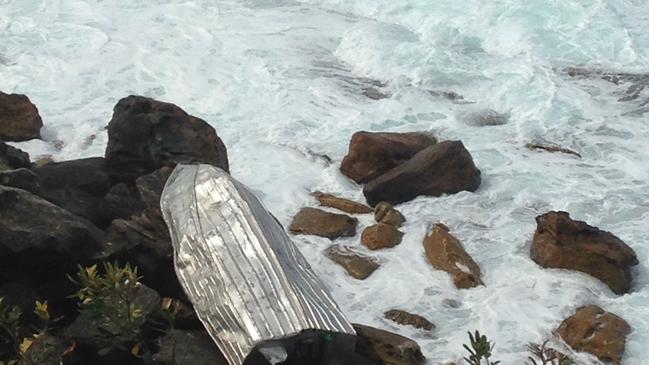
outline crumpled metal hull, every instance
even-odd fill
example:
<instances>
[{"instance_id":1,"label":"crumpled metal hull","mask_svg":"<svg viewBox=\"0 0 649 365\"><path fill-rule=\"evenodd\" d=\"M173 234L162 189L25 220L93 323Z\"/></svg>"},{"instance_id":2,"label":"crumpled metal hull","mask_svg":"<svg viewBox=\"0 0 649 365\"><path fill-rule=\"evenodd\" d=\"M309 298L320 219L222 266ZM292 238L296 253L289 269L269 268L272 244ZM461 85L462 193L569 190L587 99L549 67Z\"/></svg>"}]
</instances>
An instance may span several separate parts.
<instances>
[{"instance_id":1,"label":"crumpled metal hull","mask_svg":"<svg viewBox=\"0 0 649 365\"><path fill-rule=\"evenodd\" d=\"M279 223L247 188L222 170L210 165L178 165L168 179L161 198L161 208L172 239L176 272L181 284L194 306L198 316L231 365L241 365L255 346L267 340L284 338L309 329L355 334L353 328Z\"/></svg>"}]
</instances>

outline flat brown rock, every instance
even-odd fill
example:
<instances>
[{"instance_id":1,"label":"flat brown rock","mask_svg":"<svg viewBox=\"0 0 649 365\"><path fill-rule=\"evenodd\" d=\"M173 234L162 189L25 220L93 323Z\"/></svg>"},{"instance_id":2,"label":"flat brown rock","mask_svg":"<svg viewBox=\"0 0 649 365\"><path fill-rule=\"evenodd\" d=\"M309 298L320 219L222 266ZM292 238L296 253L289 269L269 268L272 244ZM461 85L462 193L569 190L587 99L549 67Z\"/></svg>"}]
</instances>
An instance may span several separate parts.
<instances>
[{"instance_id":1,"label":"flat brown rock","mask_svg":"<svg viewBox=\"0 0 649 365\"><path fill-rule=\"evenodd\" d=\"M531 258L540 265L547 268L558 268L574 270L586 273L600 280L609 286L614 293L621 294L628 292L631 286L631 280L630 267L639 264L635 251L610 232L603 231L584 222L572 220L567 212L551 211L536 218L537 226L530 252Z\"/></svg>"},{"instance_id":2,"label":"flat brown rock","mask_svg":"<svg viewBox=\"0 0 649 365\"><path fill-rule=\"evenodd\" d=\"M363 280L370 276L380 265L373 259L355 252L348 248L340 245L333 245L325 250L325 255L330 259L344 268L350 276L360 280Z\"/></svg>"},{"instance_id":3,"label":"flat brown rock","mask_svg":"<svg viewBox=\"0 0 649 365\"><path fill-rule=\"evenodd\" d=\"M334 208L351 214L364 214L371 213L372 209L365 205L348 199L337 197L331 194L330 194L317 191L311 194L317 199L319 203L323 206Z\"/></svg>"},{"instance_id":4,"label":"flat brown rock","mask_svg":"<svg viewBox=\"0 0 649 365\"><path fill-rule=\"evenodd\" d=\"M402 213L397 210L389 203L385 202L380 202L375 208L375 219L377 222L392 225L396 227L401 227L406 220Z\"/></svg>"},{"instance_id":5,"label":"flat brown rock","mask_svg":"<svg viewBox=\"0 0 649 365\"><path fill-rule=\"evenodd\" d=\"M403 233L396 228L395 226L383 223L379 223L368 227L364 230L361 236L361 243L371 250L374 250L393 247L401 243Z\"/></svg>"},{"instance_id":6,"label":"flat brown rock","mask_svg":"<svg viewBox=\"0 0 649 365\"><path fill-rule=\"evenodd\" d=\"M455 286L460 289L470 288L482 285L480 268L466 251L460 241L450 234L448 228L441 224L436 224L428 235L424 239L423 243L428 260L435 269L446 271L452 276Z\"/></svg>"},{"instance_id":7,"label":"flat brown rock","mask_svg":"<svg viewBox=\"0 0 649 365\"><path fill-rule=\"evenodd\" d=\"M462 191L476 191L481 182L481 174L475 165L471 156L461 141L444 141L431 146L419 152L410 159L369 182L364 188L363 192L369 205L373 206L383 201L393 204L409 201L419 196L440 196L444 194L453 194Z\"/></svg>"},{"instance_id":8,"label":"flat brown rock","mask_svg":"<svg viewBox=\"0 0 649 365\"><path fill-rule=\"evenodd\" d=\"M564 320L557 330L559 335L570 347L579 352L587 352L592 354L605 363L620 364L624 352L627 335L631 332L631 328L627 322L619 316L605 311L599 307L594 305L590 305L578 309L575 314Z\"/></svg>"},{"instance_id":9,"label":"flat brown rock","mask_svg":"<svg viewBox=\"0 0 649 365\"><path fill-rule=\"evenodd\" d=\"M294 218L289 227L289 231L294 234L314 235L333 239L346 236L350 237L356 234L357 219L343 214L337 214L328 212L314 208L302 208Z\"/></svg>"},{"instance_id":10,"label":"flat brown rock","mask_svg":"<svg viewBox=\"0 0 649 365\"><path fill-rule=\"evenodd\" d=\"M386 331L358 324L352 324L357 333L357 352L371 359L379 360L381 364L390 365L423 365L426 361L418 344L414 341L408 338Z\"/></svg>"},{"instance_id":11,"label":"flat brown rock","mask_svg":"<svg viewBox=\"0 0 649 365\"><path fill-rule=\"evenodd\" d=\"M0 139L10 141L22 141L40 138L40 130L43 125L42 120L36 107L27 96L18 94L6 94L0 91Z\"/></svg>"},{"instance_id":12,"label":"flat brown rock","mask_svg":"<svg viewBox=\"0 0 649 365\"><path fill-rule=\"evenodd\" d=\"M412 326L416 328L423 329L427 331L432 331L435 327L432 323L425 318L421 316L404 311L402 310L394 309L388 311L384 313L385 318L389 319L399 324Z\"/></svg>"},{"instance_id":13,"label":"flat brown rock","mask_svg":"<svg viewBox=\"0 0 649 365\"><path fill-rule=\"evenodd\" d=\"M558 146L552 145L544 145L536 143L528 143L524 146L531 150L541 150L553 153L558 153L571 154L577 156L581 158L581 154L569 149Z\"/></svg>"},{"instance_id":14,"label":"flat brown rock","mask_svg":"<svg viewBox=\"0 0 649 365\"><path fill-rule=\"evenodd\" d=\"M379 133L360 131L353 135L350 142L348 154L344 157L340 168L342 173L358 183L365 183L379 176L409 159L423 149L436 143L436 139L430 135L416 132L406 133Z\"/></svg>"}]
</instances>

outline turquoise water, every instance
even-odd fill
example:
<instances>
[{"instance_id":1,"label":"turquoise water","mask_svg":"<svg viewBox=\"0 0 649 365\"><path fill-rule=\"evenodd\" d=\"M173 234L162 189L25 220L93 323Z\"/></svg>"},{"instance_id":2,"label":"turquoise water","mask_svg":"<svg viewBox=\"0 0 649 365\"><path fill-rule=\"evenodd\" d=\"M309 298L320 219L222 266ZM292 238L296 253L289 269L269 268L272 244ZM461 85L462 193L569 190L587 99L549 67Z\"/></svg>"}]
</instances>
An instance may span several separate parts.
<instances>
[{"instance_id":1,"label":"turquoise water","mask_svg":"<svg viewBox=\"0 0 649 365\"><path fill-rule=\"evenodd\" d=\"M495 356L506 364L523 363L526 343L551 337L551 331L580 305L594 303L625 318L634 329L629 338L624 365L644 364L649 336L649 108L649 90L642 90L634 100L622 101L633 82L615 84L597 77L573 78L563 71L567 67L649 74L649 4L645 1L516 1L328 0L295 2L286 0L228 1L164 1L0 0L0 90L28 94L40 109L45 125L44 140L16 144L36 157L47 154L59 160L102 155L106 143L105 126L118 99L133 93L170 101L213 124L228 147L233 175L256 190L269 208L286 225L299 207L315 204L307 192L317 189L361 199L361 188L340 175L337 166L346 151L351 134L358 130L391 131L427 130L444 139L462 139L484 175L480 190L441 198L420 198L399 207L408 218L403 244L393 249L373 253L384 265L366 281L355 281L321 255L329 240L301 236L295 241L327 283L351 320L393 330L417 340L432 364L460 360L467 330L479 329L497 341ZM618 235L637 251L641 263L634 270L635 283L631 294L617 297L602 284L580 273L541 269L527 256L537 215L558 208ZM482 266L486 288L457 291L446 274L432 270L425 260L421 241L429 224L443 220ZM425 315L438 327L432 335L390 324L380 314L395 307ZM529 142L555 143L579 152L584 158L528 151L523 145ZM362 95L366 88L376 88L390 97L375 101ZM484 115L498 116L498 125L483 126ZM463 100L447 100L439 92L453 92L463 96ZM312 153L329 155L335 162L329 166ZM362 250L357 238L340 241ZM371 225L371 217L361 217L361 226ZM578 355L585 364L593 359Z\"/></svg>"}]
</instances>

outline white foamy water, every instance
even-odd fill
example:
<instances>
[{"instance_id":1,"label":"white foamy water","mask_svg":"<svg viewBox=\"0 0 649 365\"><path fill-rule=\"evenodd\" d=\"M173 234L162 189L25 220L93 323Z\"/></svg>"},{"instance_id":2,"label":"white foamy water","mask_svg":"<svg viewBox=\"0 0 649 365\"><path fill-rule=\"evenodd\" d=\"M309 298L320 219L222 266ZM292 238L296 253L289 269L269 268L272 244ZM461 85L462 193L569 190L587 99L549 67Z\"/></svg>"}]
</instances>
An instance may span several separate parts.
<instances>
[{"instance_id":1,"label":"white foamy water","mask_svg":"<svg viewBox=\"0 0 649 365\"><path fill-rule=\"evenodd\" d=\"M215 1L211 0L84 1L80 0L0 0L0 90L28 94L39 108L45 124L44 140L16 144L36 157L48 153L58 160L103 155L107 137L104 130L117 100L132 93L172 102L213 124L228 147L233 175L259 193L270 210L286 225L299 207L316 204L307 192L318 189L361 200L361 188L341 175L338 168L353 131L431 131L442 139L461 139L482 171L483 183L478 191L437 198L420 198L399 206L408 219L402 245L372 254L383 266L365 281L354 280L321 254L331 242L315 237L296 237L296 242L331 290L351 320L392 330L417 340L432 365L462 358L466 331L479 329L497 342L495 356L506 364L524 363L526 343L551 337L551 331L580 305L593 303L624 317L633 326L623 364L646 364L649 333L649 116L646 89L636 101L617 102L627 88L603 80L570 79L560 70L574 65L649 74L649 4L644 0L564 0L542 1L488 0L312 0L301 2L286 0ZM535 216L557 208L619 236L637 251L640 263L633 271L635 279L632 293L618 297L597 280L576 272L542 269L530 260L528 252L535 226ZM446 273L433 270L425 260L421 241L430 224L440 221L446 223L482 267L486 287L457 291ZM381 314L394 307L427 316L437 327L432 335L386 322ZM530 141L556 143L580 152L583 157L529 151L523 146ZM361 95L375 81L392 97L376 101ZM479 126L484 111L501 116L499 125ZM453 102L428 91L452 91L464 96L464 102ZM329 155L335 162L329 166L308 152ZM358 237L339 241L363 251ZM362 216L359 230L373 222L371 216ZM593 363L590 357L578 355L582 363Z\"/></svg>"}]
</instances>

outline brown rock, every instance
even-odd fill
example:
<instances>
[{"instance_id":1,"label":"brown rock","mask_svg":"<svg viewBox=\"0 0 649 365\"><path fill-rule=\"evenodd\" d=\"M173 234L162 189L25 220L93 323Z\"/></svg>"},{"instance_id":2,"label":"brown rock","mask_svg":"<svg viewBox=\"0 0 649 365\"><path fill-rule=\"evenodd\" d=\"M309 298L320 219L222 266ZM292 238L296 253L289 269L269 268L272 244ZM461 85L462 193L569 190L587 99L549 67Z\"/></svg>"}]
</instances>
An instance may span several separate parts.
<instances>
[{"instance_id":1,"label":"brown rock","mask_svg":"<svg viewBox=\"0 0 649 365\"><path fill-rule=\"evenodd\" d=\"M594 305L590 305L578 309L575 314L563 321L557 331L560 337L572 348L576 351L591 353L604 363L620 364L624 352L626 339L631 330L631 328L625 320Z\"/></svg>"},{"instance_id":2,"label":"brown rock","mask_svg":"<svg viewBox=\"0 0 649 365\"><path fill-rule=\"evenodd\" d=\"M375 219L377 222L392 225L396 227L401 227L406 220L404 216L390 204L386 202L380 202L375 208Z\"/></svg>"},{"instance_id":3,"label":"brown rock","mask_svg":"<svg viewBox=\"0 0 649 365\"><path fill-rule=\"evenodd\" d=\"M639 263L635 251L610 232L603 231L584 222L572 220L567 212L551 211L536 218L537 226L530 252L531 258L540 265L547 268L560 268L581 271L597 278L609 286L614 293L621 294L628 292L631 286L630 267Z\"/></svg>"},{"instance_id":4,"label":"brown rock","mask_svg":"<svg viewBox=\"0 0 649 365\"><path fill-rule=\"evenodd\" d=\"M120 100L115 106L112 118L108 125L108 142L105 155L107 169L112 178L118 181L131 182L138 177L149 173L170 163L204 163L213 165L227 171L229 167L226 148L213 127L203 120L188 114L177 105L139 96L130 96Z\"/></svg>"},{"instance_id":5,"label":"brown rock","mask_svg":"<svg viewBox=\"0 0 649 365\"><path fill-rule=\"evenodd\" d=\"M423 365L426 361L418 344L414 341L408 338L386 331L358 324L353 324L357 334L357 347L356 351L368 358L379 360L382 364L389 365Z\"/></svg>"},{"instance_id":6,"label":"brown rock","mask_svg":"<svg viewBox=\"0 0 649 365\"><path fill-rule=\"evenodd\" d=\"M436 224L430 233L425 237L423 242L427 258L435 269L446 271L452 275L455 286L460 289L466 289L482 285L480 268L471 257L464 249L460 241L450 234L448 228L442 224Z\"/></svg>"},{"instance_id":7,"label":"brown rock","mask_svg":"<svg viewBox=\"0 0 649 365\"><path fill-rule=\"evenodd\" d=\"M479 187L481 180L481 173L476 167L470 154L465 148L461 141L445 141L429 147L419 152L409 160L373 180L366 185L363 191L368 203L373 206L382 201L397 204L411 200L421 195L437 196L456 193L462 191L474 191Z\"/></svg>"},{"instance_id":8,"label":"brown rock","mask_svg":"<svg viewBox=\"0 0 649 365\"><path fill-rule=\"evenodd\" d=\"M363 280L370 276L380 265L373 259L355 252L348 248L340 245L333 245L325 250L325 255L332 260L344 268L350 276L360 280Z\"/></svg>"},{"instance_id":9,"label":"brown rock","mask_svg":"<svg viewBox=\"0 0 649 365\"><path fill-rule=\"evenodd\" d=\"M372 212L372 209L365 205L348 199L337 197L333 195L317 191L311 194L318 200L321 205L333 208L352 214L364 214Z\"/></svg>"},{"instance_id":10,"label":"brown rock","mask_svg":"<svg viewBox=\"0 0 649 365\"><path fill-rule=\"evenodd\" d=\"M403 233L396 228L395 226L383 223L379 223L368 227L364 230L361 236L361 241L369 250L374 250L393 247L401 243Z\"/></svg>"},{"instance_id":11,"label":"brown rock","mask_svg":"<svg viewBox=\"0 0 649 365\"><path fill-rule=\"evenodd\" d=\"M416 328L423 329L427 331L432 331L435 327L432 323L425 318L421 316L404 311L402 310L394 309L388 311L384 313L385 318L389 319L399 324L404 325L408 325L412 326Z\"/></svg>"},{"instance_id":12,"label":"brown rock","mask_svg":"<svg viewBox=\"0 0 649 365\"><path fill-rule=\"evenodd\" d=\"M42 120L35 105L31 102L27 96L18 94L6 94L0 91L0 139L11 141L22 141L40 138L40 130L43 125Z\"/></svg>"},{"instance_id":13,"label":"brown rock","mask_svg":"<svg viewBox=\"0 0 649 365\"><path fill-rule=\"evenodd\" d=\"M377 133L361 131L354 134L351 139L348 152L341 164L342 173L358 183L365 183L379 176L409 159L423 149L436 143L436 139L429 135L417 132L405 133Z\"/></svg>"},{"instance_id":14,"label":"brown rock","mask_svg":"<svg viewBox=\"0 0 649 365\"><path fill-rule=\"evenodd\" d=\"M314 208L302 208L294 218L289 227L289 231L294 234L314 235L334 239L339 237L348 236L350 237L356 234L357 219L343 214L337 214L328 212Z\"/></svg>"}]
</instances>

